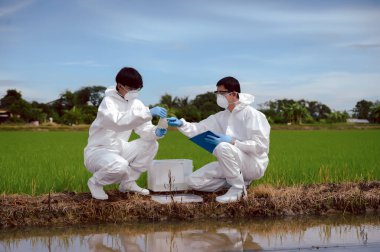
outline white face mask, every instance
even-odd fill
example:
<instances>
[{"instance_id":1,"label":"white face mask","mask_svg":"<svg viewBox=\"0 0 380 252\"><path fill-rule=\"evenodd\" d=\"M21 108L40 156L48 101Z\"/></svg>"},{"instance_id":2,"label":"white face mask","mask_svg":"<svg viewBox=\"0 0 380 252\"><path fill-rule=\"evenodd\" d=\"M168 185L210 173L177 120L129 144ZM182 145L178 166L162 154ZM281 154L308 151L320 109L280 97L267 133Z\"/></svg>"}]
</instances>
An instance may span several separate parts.
<instances>
[{"instance_id":1,"label":"white face mask","mask_svg":"<svg viewBox=\"0 0 380 252\"><path fill-rule=\"evenodd\" d=\"M221 107L222 108L226 109L227 108L229 104L227 99L224 95L218 94L217 95L217 105Z\"/></svg>"},{"instance_id":2,"label":"white face mask","mask_svg":"<svg viewBox=\"0 0 380 252\"><path fill-rule=\"evenodd\" d=\"M138 91L129 91L124 95L124 99L127 101L132 100L137 98L139 93Z\"/></svg>"},{"instance_id":3,"label":"white face mask","mask_svg":"<svg viewBox=\"0 0 380 252\"><path fill-rule=\"evenodd\" d=\"M138 93L140 89L136 90L130 90L125 88L124 86L120 85L119 88L122 88L125 92L126 90L126 94L123 96L122 97L127 101L135 99L138 97ZM119 95L121 96L120 92Z\"/></svg>"}]
</instances>

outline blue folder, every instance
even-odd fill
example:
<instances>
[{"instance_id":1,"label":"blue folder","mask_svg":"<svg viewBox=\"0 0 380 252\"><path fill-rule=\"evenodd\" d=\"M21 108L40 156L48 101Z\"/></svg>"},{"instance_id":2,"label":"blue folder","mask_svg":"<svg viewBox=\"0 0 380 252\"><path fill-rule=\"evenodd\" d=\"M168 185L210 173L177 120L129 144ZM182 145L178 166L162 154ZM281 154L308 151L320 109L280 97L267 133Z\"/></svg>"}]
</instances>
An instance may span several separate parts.
<instances>
[{"instance_id":1,"label":"blue folder","mask_svg":"<svg viewBox=\"0 0 380 252\"><path fill-rule=\"evenodd\" d=\"M216 146L216 144L213 144L205 141L206 136L210 136L209 135L213 136L218 137L217 135L210 131L207 131L205 132L188 139L190 140L201 147L208 151L208 152L213 153L214 150Z\"/></svg>"}]
</instances>

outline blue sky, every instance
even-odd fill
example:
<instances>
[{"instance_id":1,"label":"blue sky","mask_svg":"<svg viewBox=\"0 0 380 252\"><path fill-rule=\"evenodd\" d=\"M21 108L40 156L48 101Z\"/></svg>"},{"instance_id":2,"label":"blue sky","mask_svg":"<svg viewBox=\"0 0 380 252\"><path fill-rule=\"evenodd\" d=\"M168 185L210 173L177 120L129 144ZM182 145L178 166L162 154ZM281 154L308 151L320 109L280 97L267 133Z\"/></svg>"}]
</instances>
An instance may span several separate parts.
<instances>
[{"instance_id":1,"label":"blue sky","mask_svg":"<svg viewBox=\"0 0 380 252\"><path fill-rule=\"evenodd\" d=\"M168 93L174 96L194 98L198 94L215 90L216 81L226 76L234 76L241 82L242 91L256 95L255 106L266 101L285 98L317 100L336 110L351 110L360 99L380 100L380 1L357 0L325 1L310 0L298 1L208 0L177 1L83 0L0 0L0 98L4 95L7 89L14 88L22 92L24 98L29 101L47 102L55 99L66 89L73 91L85 86L95 85L114 86L114 76L122 66L133 66L143 75L144 85L140 98L147 105L157 103L163 94Z\"/></svg>"}]
</instances>

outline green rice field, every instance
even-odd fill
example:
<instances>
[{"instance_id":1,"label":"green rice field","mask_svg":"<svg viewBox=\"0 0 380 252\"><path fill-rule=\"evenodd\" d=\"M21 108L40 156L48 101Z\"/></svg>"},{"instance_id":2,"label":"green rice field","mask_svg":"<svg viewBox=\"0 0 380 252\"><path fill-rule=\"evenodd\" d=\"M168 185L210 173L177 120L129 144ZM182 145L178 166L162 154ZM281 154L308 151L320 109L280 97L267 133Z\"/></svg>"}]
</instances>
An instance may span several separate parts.
<instances>
[{"instance_id":1,"label":"green rice field","mask_svg":"<svg viewBox=\"0 0 380 252\"><path fill-rule=\"evenodd\" d=\"M339 182L373 180L380 180L380 130L317 130L313 131L299 130L286 131L274 130L271 134L270 161L265 176L253 184L266 183L278 186L332 182ZM83 165L83 149L87 143L88 131L50 131L44 132L22 131L0 131L0 192L5 194L22 193L34 195L51 192L73 191L78 192L88 191L87 186L87 180L91 175ZM195 170L209 162L216 160L212 155L194 144L178 131L169 131L168 135L159 141L160 147L156 159L192 159ZM146 173L138 181L141 186L146 186ZM106 189L116 188L115 184Z\"/></svg>"}]
</instances>

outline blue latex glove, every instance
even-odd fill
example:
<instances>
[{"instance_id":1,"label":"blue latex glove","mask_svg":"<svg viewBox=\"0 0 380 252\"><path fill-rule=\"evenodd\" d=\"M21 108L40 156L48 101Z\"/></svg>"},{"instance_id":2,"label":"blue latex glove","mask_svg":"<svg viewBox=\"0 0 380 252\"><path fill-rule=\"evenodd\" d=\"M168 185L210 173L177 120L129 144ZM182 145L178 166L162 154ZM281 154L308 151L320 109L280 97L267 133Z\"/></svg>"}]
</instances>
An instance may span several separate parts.
<instances>
[{"instance_id":1,"label":"blue latex glove","mask_svg":"<svg viewBox=\"0 0 380 252\"><path fill-rule=\"evenodd\" d=\"M168 119L168 125L170 126L181 127L183 124L183 122L177 118L175 117L171 117L169 118Z\"/></svg>"},{"instance_id":2,"label":"blue latex glove","mask_svg":"<svg viewBox=\"0 0 380 252\"><path fill-rule=\"evenodd\" d=\"M232 137L228 136L229 135L219 134L216 133L214 134L218 136L216 137L211 135L207 135L205 138L205 141L209 143L217 145L221 143L221 142L225 142L230 143L232 142Z\"/></svg>"},{"instance_id":3,"label":"blue latex glove","mask_svg":"<svg viewBox=\"0 0 380 252\"><path fill-rule=\"evenodd\" d=\"M167 117L167 113L166 109L162 108L162 107L157 106L150 109L150 111L151 115L154 116L158 116L162 118L163 118Z\"/></svg>"},{"instance_id":4,"label":"blue latex glove","mask_svg":"<svg viewBox=\"0 0 380 252\"><path fill-rule=\"evenodd\" d=\"M167 129L161 128L156 128L155 133L157 137L164 137L162 136L166 135L167 131Z\"/></svg>"}]
</instances>

